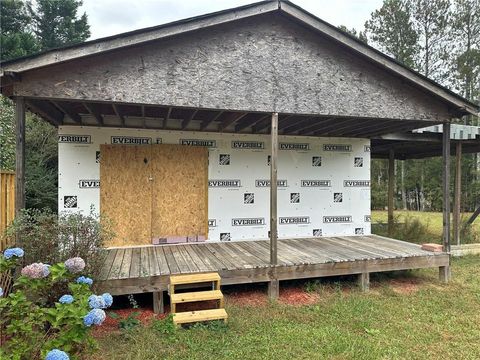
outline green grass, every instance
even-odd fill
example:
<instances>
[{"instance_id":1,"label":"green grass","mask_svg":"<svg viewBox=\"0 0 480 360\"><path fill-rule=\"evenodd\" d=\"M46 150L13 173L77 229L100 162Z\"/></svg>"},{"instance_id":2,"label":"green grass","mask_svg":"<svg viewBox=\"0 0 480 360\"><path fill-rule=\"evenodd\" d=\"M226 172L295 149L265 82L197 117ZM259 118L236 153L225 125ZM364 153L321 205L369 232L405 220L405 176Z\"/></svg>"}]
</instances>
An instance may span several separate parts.
<instances>
[{"instance_id":1,"label":"green grass","mask_svg":"<svg viewBox=\"0 0 480 360\"><path fill-rule=\"evenodd\" d=\"M394 215L397 223L403 223L407 222L412 226L416 219L423 225L422 229L425 233L420 234L418 239L414 236L411 238L405 238L405 228L400 227L394 237L404 240L418 243L427 242L432 242L441 243L443 227L443 217L442 213L438 212L400 211L402 210L395 210ZM372 224L375 229L375 223L387 223L387 211L372 211ZM480 234L480 217L478 217L473 224L473 228L472 229L473 233ZM461 219L463 223L473 214L469 213L464 213ZM465 240L468 240L465 235Z\"/></svg>"},{"instance_id":2,"label":"green grass","mask_svg":"<svg viewBox=\"0 0 480 360\"><path fill-rule=\"evenodd\" d=\"M274 303L259 307L240 306L227 303L229 323L225 325L196 326L171 332L156 331L153 327L143 327L128 333L112 333L100 340L98 359L307 359L395 359L399 358L420 359L476 359L480 357L480 256L453 260L452 266L453 280L449 285L441 285L437 279L438 271L432 269L373 276L371 292L361 293L353 287L351 282L331 282L321 281L302 285L319 294L319 299L315 304L306 306L294 306ZM407 282L416 288L413 292L398 291L398 284Z\"/></svg>"}]
</instances>

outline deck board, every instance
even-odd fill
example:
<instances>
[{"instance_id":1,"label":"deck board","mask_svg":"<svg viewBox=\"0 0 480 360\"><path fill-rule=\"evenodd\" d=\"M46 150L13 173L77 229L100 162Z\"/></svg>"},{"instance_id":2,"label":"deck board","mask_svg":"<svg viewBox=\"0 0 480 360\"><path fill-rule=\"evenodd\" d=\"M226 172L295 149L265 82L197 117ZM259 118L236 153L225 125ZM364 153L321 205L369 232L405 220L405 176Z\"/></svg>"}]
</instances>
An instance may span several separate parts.
<instances>
[{"instance_id":1,"label":"deck board","mask_svg":"<svg viewBox=\"0 0 480 360\"><path fill-rule=\"evenodd\" d=\"M218 272L222 278L222 284L233 284L269 281L274 276L280 280L298 279L327 276L355 274L370 272L448 266L449 262L449 254L428 252L421 249L419 245L375 235L350 236L278 239L278 263L273 272L270 263L269 240L216 243L191 243L176 245L147 246L128 248L109 248L100 275L99 283L101 288L115 295L143 292L166 291L170 274L183 274L203 272Z\"/></svg>"}]
</instances>

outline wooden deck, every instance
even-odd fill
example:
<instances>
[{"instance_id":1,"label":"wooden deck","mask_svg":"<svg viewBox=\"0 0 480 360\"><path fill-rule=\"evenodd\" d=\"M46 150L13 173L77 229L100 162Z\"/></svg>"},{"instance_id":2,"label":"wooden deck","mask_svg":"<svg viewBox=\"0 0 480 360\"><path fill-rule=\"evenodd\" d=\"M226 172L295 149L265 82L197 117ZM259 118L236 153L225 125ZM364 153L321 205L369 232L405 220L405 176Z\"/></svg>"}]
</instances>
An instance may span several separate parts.
<instances>
[{"instance_id":1,"label":"wooden deck","mask_svg":"<svg viewBox=\"0 0 480 360\"><path fill-rule=\"evenodd\" d=\"M259 282L267 282L273 279L284 280L354 274L367 274L373 272L435 267L443 269L449 265L449 255L445 253L434 253L421 250L420 245L373 235L365 236L307 238L295 239L278 239L278 266L272 268L269 264L269 240L235 242L207 243L119 248L109 249L100 278L100 286L104 291L108 291L115 295L145 292L156 292L167 291L169 275L216 271L222 276L222 285Z\"/></svg>"}]
</instances>

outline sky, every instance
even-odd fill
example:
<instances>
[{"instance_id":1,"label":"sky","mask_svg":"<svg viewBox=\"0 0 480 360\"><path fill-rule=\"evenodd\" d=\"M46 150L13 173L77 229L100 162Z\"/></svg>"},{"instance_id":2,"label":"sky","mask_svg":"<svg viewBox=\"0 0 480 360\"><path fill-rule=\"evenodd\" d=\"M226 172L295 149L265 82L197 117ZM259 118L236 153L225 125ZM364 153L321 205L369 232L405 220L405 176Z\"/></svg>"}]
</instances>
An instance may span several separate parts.
<instances>
[{"instance_id":1,"label":"sky","mask_svg":"<svg viewBox=\"0 0 480 360\"><path fill-rule=\"evenodd\" d=\"M91 33L91 39L99 38L138 29L162 24L177 20L252 3L257 1L233 0L83 0L83 5L80 9L80 13L87 12ZM322 19L336 26L344 25L350 28L363 29L363 25L373 11L381 7L383 0L293 0L294 3Z\"/></svg>"}]
</instances>

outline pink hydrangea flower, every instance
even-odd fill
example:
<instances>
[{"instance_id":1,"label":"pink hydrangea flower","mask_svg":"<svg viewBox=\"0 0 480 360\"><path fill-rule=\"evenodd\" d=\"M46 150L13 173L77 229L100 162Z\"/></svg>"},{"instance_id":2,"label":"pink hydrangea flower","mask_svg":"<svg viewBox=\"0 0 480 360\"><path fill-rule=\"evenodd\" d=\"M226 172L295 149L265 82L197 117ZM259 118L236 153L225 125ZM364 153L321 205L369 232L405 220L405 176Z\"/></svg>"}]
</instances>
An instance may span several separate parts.
<instances>
[{"instance_id":1,"label":"pink hydrangea flower","mask_svg":"<svg viewBox=\"0 0 480 360\"><path fill-rule=\"evenodd\" d=\"M82 271L85 267L85 262L82 258L78 257L74 257L67 260L64 263L67 269L72 273L78 273Z\"/></svg>"},{"instance_id":2,"label":"pink hydrangea flower","mask_svg":"<svg viewBox=\"0 0 480 360\"><path fill-rule=\"evenodd\" d=\"M21 270L21 274L27 277L36 279L43 278L47 277L50 273L49 266L45 264L41 263L33 263L27 266L26 266Z\"/></svg>"}]
</instances>

